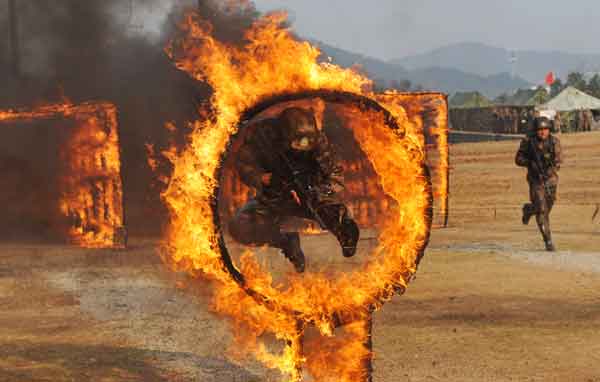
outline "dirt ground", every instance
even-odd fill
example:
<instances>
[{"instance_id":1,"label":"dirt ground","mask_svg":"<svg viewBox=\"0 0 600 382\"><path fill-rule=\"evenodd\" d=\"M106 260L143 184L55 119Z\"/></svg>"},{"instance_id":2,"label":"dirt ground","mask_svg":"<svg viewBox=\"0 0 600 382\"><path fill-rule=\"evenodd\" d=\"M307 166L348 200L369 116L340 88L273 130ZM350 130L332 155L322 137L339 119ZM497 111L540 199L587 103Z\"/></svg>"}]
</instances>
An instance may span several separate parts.
<instances>
[{"instance_id":1,"label":"dirt ground","mask_svg":"<svg viewBox=\"0 0 600 382\"><path fill-rule=\"evenodd\" d=\"M524 170L515 167L513 161L518 142L471 143L452 146L452 188L450 228L436 230L417 277L405 295L396 298L375 315L373 336L375 353L373 381L567 381L600 382L600 217L592 223L595 206L600 200L600 133L562 136L567 158L561 174L560 200L552 216L558 253L552 255L542 251L543 244L534 226L520 225L520 206L527 197ZM156 239L133 238L128 251L86 250L57 245L0 243L0 381L213 381L260 382L281 380L254 363L239 365L225 357L230 335L225 321L207 312L207 297L177 287L183 276L166 271L155 252ZM334 242L316 236L306 240L310 248L329 247ZM327 248L322 253L333 253L340 262L337 252Z\"/></svg>"}]
</instances>

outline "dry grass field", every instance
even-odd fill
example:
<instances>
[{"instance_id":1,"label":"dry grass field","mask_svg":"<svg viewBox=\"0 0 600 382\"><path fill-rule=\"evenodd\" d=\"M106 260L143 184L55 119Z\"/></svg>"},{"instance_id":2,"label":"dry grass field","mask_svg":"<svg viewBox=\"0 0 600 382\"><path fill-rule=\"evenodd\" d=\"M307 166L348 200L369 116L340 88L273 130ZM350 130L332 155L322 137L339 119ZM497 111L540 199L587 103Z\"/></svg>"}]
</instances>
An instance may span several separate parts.
<instances>
[{"instance_id":1,"label":"dry grass field","mask_svg":"<svg viewBox=\"0 0 600 382\"><path fill-rule=\"evenodd\" d=\"M600 216L594 224L591 219L596 203L600 203L600 133L590 133L561 137L567 157L561 175L560 200L552 215L557 254L542 252L543 244L534 226L520 225L520 206L527 198L524 170L515 167L513 161L518 142L471 143L452 146L452 188L450 228L436 230L417 277L404 296L397 297L376 314L374 326L375 369L374 382L419 381L561 381L600 382ZM241 382L278 381L278 377L253 363L235 364L226 357L230 336L226 321L207 312L207 295L176 287L185 276L172 274L162 266L155 251L155 239L133 238L127 251L85 250L57 245L18 243L0 243L0 381L164 381ZM317 235L304 240L312 265L343 262L332 241Z\"/></svg>"}]
</instances>

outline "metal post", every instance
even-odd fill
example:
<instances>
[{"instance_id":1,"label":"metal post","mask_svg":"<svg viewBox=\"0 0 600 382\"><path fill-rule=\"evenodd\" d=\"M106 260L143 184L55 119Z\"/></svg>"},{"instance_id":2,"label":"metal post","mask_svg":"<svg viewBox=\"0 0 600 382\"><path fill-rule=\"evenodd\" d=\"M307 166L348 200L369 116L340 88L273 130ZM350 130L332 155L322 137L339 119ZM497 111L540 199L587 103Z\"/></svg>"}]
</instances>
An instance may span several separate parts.
<instances>
[{"instance_id":1,"label":"metal post","mask_svg":"<svg viewBox=\"0 0 600 382\"><path fill-rule=\"evenodd\" d=\"M444 218L444 222L443 224L444 228L448 228L449 220L449 188L450 182L449 169L446 175L446 192L445 199L444 203L445 203L444 215L443 220Z\"/></svg>"},{"instance_id":2,"label":"metal post","mask_svg":"<svg viewBox=\"0 0 600 382\"><path fill-rule=\"evenodd\" d=\"M372 332L373 322L372 317L373 313L371 312L368 317L364 322L366 336L364 340L364 345L369 350L369 354L363 361L363 369L365 372L365 382L372 382L373 367L372 363L373 359L373 351Z\"/></svg>"},{"instance_id":3,"label":"metal post","mask_svg":"<svg viewBox=\"0 0 600 382\"><path fill-rule=\"evenodd\" d=\"M293 340L288 341L286 345L291 348L296 357L297 360L302 358L303 352L303 346L305 325L302 320L297 320L296 325L296 336ZM300 382L303 380L302 369L302 365L299 361L295 366L295 373L291 376L293 382Z\"/></svg>"},{"instance_id":4,"label":"metal post","mask_svg":"<svg viewBox=\"0 0 600 382\"><path fill-rule=\"evenodd\" d=\"M446 165L447 167L445 175L446 179L445 200L442 202L445 204L444 213L444 228L448 228L449 218L449 211L450 207L449 203L450 187L450 156L449 135L449 131L448 127L450 122L446 119L446 128L442 133L444 137L443 141L446 146L446 150L445 157Z\"/></svg>"}]
</instances>

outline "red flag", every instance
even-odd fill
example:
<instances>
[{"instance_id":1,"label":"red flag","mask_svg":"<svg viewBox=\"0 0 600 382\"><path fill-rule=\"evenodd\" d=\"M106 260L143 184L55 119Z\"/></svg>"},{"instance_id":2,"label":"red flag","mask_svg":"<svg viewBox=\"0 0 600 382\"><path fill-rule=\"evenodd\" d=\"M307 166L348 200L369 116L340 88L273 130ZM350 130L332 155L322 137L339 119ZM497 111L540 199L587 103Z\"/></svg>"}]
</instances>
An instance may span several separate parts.
<instances>
[{"instance_id":1,"label":"red flag","mask_svg":"<svg viewBox=\"0 0 600 382\"><path fill-rule=\"evenodd\" d=\"M555 77L553 72L551 71L546 75L545 80L546 85L551 86L555 81Z\"/></svg>"}]
</instances>

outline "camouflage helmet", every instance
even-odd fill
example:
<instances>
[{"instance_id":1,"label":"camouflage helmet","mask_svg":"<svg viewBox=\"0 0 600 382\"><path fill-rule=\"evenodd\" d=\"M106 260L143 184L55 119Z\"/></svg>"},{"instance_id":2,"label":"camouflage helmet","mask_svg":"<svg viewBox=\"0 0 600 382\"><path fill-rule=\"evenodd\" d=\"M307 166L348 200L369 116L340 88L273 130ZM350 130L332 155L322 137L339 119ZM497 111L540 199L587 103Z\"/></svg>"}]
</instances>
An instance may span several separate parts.
<instances>
[{"instance_id":1,"label":"camouflage helmet","mask_svg":"<svg viewBox=\"0 0 600 382\"><path fill-rule=\"evenodd\" d=\"M301 151L308 151L313 149L317 143L319 133L314 113L305 109L297 107L291 107L282 111L279 117L279 120L284 130L284 135L287 141L293 149Z\"/></svg>"},{"instance_id":2,"label":"camouflage helmet","mask_svg":"<svg viewBox=\"0 0 600 382\"><path fill-rule=\"evenodd\" d=\"M536 131L546 129L552 130L553 124L551 120L546 117L537 117L534 122L534 130Z\"/></svg>"}]
</instances>

